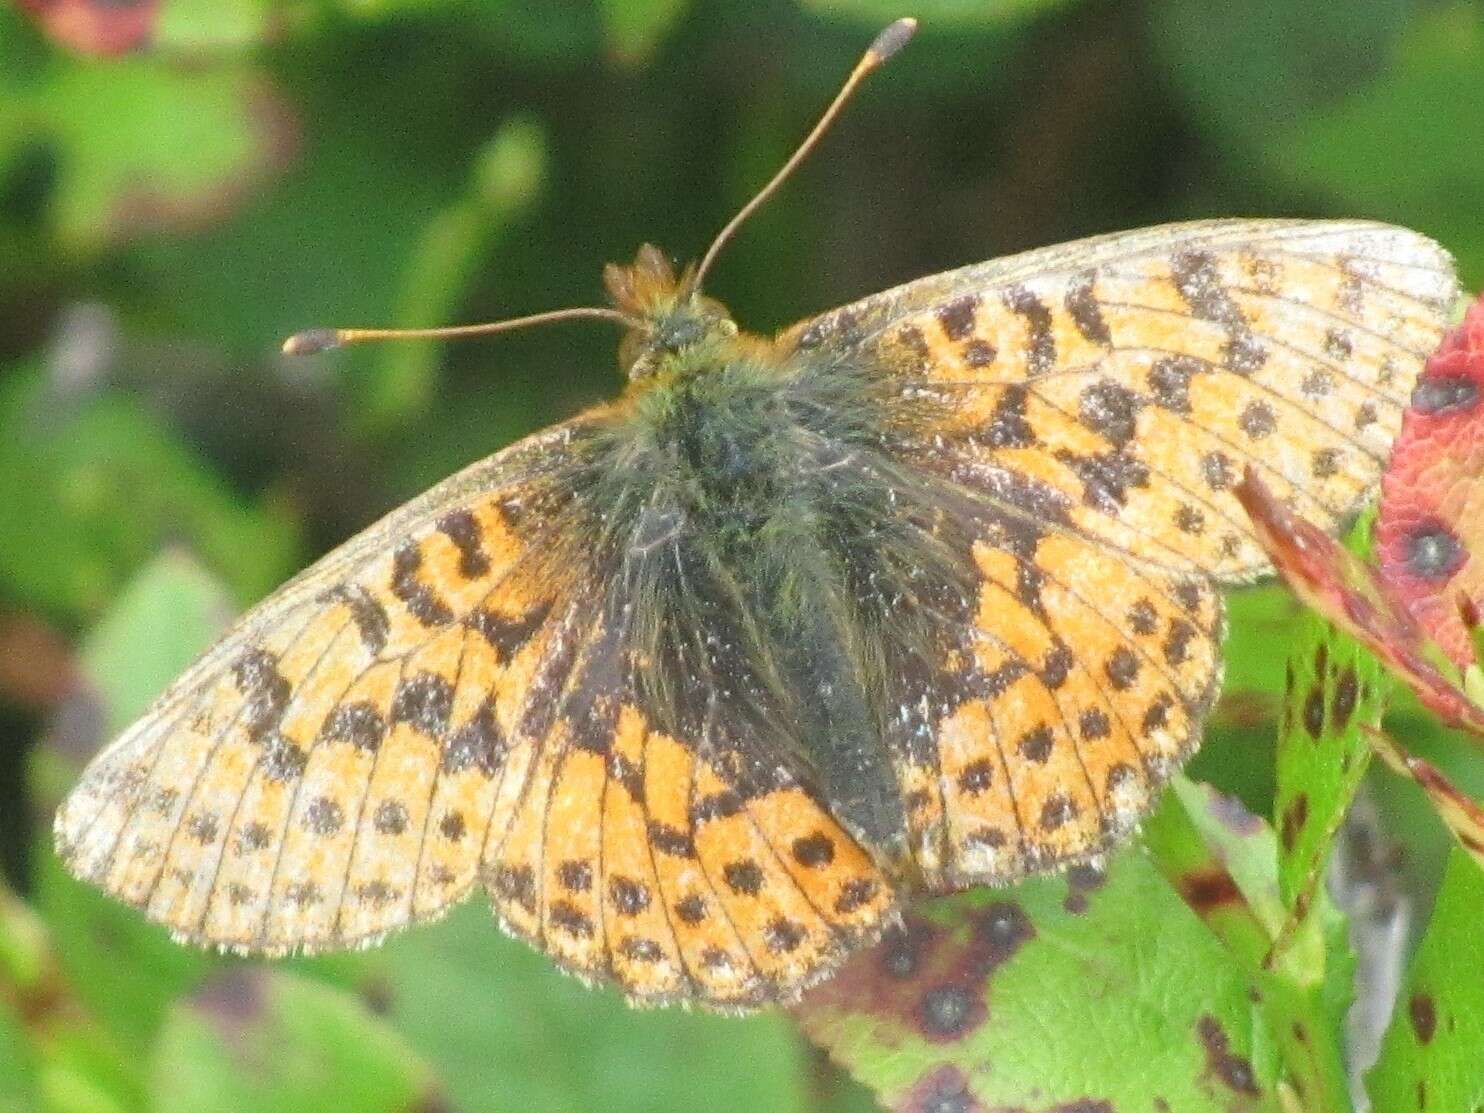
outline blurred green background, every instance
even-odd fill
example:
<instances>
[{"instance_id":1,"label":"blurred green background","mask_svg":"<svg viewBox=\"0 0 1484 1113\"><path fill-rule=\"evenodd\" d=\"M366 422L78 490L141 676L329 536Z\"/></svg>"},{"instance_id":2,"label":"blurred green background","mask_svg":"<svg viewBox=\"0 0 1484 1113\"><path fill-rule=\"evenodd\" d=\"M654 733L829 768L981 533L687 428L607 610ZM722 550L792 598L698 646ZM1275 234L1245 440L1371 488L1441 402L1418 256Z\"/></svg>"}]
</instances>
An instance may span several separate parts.
<instances>
[{"instance_id":1,"label":"blurred green background","mask_svg":"<svg viewBox=\"0 0 1484 1113\"><path fill-rule=\"evenodd\" d=\"M1081 235L1175 219L1231 215L1365 216L1427 231L1456 253L1468 289L1484 281L1484 159L1474 138L1484 117L1484 18L1473 2L1149 0L801 0L465 0L28 0L0 9L0 855L8 892L0 916L0 1111L342 1109L870 1109L870 1099L812 1052L786 1019L628 1012L610 992L590 993L498 934L480 907L368 955L270 966L225 962L177 948L136 916L63 879L48 854L49 813L88 755L145 704L229 616L361 526L455 468L618 389L613 334L579 323L458 346L408 345L288 362L275 352L284 334L315 324L421 325L492 318L599 300L599 269L650 239L688 259L790 152L878 28L903 13L922 19L918 40L869 84L813 159L725 252L709 287L757 332L922 274ZM1272 589L1238 599L1226 698L1196 772L1267 810L1272 729L1291 605ZM1443 843L1407 790L1388 789L1381 801L1411 844L1408 881L1425 894ZM1477 790L1480 774L1414 716L1409 741Z\"/></svg>"}]
</instances>

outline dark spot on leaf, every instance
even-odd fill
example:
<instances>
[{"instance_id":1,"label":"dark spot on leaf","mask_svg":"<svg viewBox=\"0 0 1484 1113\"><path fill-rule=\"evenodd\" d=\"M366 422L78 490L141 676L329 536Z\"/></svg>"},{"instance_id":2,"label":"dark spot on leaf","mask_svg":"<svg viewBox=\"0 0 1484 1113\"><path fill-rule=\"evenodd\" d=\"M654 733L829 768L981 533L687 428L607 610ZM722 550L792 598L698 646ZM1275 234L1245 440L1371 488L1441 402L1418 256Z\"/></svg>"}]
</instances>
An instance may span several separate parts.
<instances>
[{"instance_id":1,"label":"dark spot on leaf","mask_svg":"<svg viewBox=\"0 0 1484 1113\"><path fill-rule=\"evenodd\" d=\"M1471 408L1478 400L1478 385L1474 380L1464 375L1454 376L1423 376L1418 382L1410 399L1411 408L1431 415L1445 411Z\"/></svg>"},{"instance_id":2,"label":"dark spot on leaf","mask_svg":"<svg viewBox=\"0 0 1484 1113\"><path fill-rule=\"evenodd\" d=\"M1304 727L1313 740L1317 740L1324 732L1324 691L1321 683L1317 681L1306 694L1303 706L1302 717Z\"/></svg>"},{"instance_id":3,"label":"dark spot on leaf","mask_svg":"<svg viewBox=\"0 0 1484 1113\"><path fill-rule=\"evenodd\" d=\"M1228 1036L1215 1017L1205 1013L1197 1022L1197 1032L1206 1053L1206 1071L1234 1092L1257 1097L1260 1093L1250 1060L1231 1053Z\"/></svg>"},{"instance_id":4,"label":"dark spot on leaf","mask_svg":"<svg viewBox=\"0 0 1484 1113\"><path fill-rule=\"evenodd\" d=\"M1224 904L1237 903L1242 900L1241 893L1229 872L1217 865L1192 871L1181 875L1179 882L1180 894L1187 904L1202 917L1206 917L1216 908Z\"/></svg>"},{"instance_id":5,"label":"dark spot on leaf","mask_svg":"<svg viewBox=\"0 0 1484 1113\"><path fill-rule=\"evenodd\" d=\"M936 986L923 994L919 1014L922 1030L930 1039L943 1040L955 1039L984 1019L985 1007L982 998L977 998L960 985Z\"/></svg>"},{"instance_id":6,"label":"dark spot on leaf","mask_svg":"<svg viewBox=\"0 0 1484 1113\"><path fill-rule=\"evenodd\" d=\"M1012 901L995 901L975 916L975 937L984 949L984 971L986 975L1011 958L1026 942L1035 937L1035 928L1019 904Z\"/></svg>"},{"instance_id":7,"label":"dark spot on leaf","mask_svg":"<svg viewBox=\"0 0 1484 1113\"><path fill-rule=\"evenodd\" d=\"M984 1108L971 1093L965 1076L952 1064L943 1064L933 1069L914 1084L899 1107L902 1113L980 1113Z\"/></svg>"},{"instance_id":8,"label":"dark spot on leaf","mask_svg":"<svg viewBox=\"0 0 1484 1113\"><path fill-rule=\"evenodd\" d=\"M1448 526L1440 521L1431 519L1418 524L1409 534L1406 540L1406 561L1412 573L1422 579L1436 581L1450 578L1467 559L1467 550Z\"/></svg>"},{"instance_id":9,"label":"dark spot on leaf","mask_svg":"<svg viewBox=\"0 0 1484 1113\"><path fill-rule=\"evenodd\" d=\"M1308 814L1308 802L1306 793L1298 793L1282 814L1280 825L1280 841L1285 851L1292 851L1299 833L1306 823Z\"/></svg>"},{"instance_id":10,"label":"dark spot on leaf","mask_svg":"<svg viewBox=\"0 0 1484 1113\"><path fill-rule=\"evenodd\" d=\"M903 928L893 928L884 934L879 950L880 968L889 978L906 979L913 977L918 971L920 963L920 951L932 940L932 935L921 921L914 921Z\"/></svg>"},{"instance_id":11,"label":"dark spot on leaf","mask_svg":"<svg viewBox=\"0 0 1484 1113\"><path fill-rule=\"evenodd\" d=\"M1336 682L1331 711L1332 728L1336 731L1343 731L1355 709L1359 692L1358 676L1353 665L1348 665L1341 672Z\"/></svg>"},{"instance_id":12,"label":"dark spot on leaf","mask_svg":"<svg viewBox=\"0 0 1484 1113\"><path fill-rule=\"evenodd\" d=\"M1416 993L1410 999L1408 1005L1410 1021L1420 1044L1428 1044L1432 1039L1436 1031L1437 1018L1434 1000L1428 993Z\"/></svg>"},{"instance_id":13,"label":"dark spot on leaf","mask_svg":"<svg viewBox=\"0 0 1484 1113\"><path fill-rule=\"evenodd\" d=\"M1106 884L1106 875L1104 871L1094 866L1080 863L1069 868L1066 873L1068 892L1063 901L1064 910L1072 914L1083 914L1088 906L1088 895Z\"/></svg>"}]
</instances>

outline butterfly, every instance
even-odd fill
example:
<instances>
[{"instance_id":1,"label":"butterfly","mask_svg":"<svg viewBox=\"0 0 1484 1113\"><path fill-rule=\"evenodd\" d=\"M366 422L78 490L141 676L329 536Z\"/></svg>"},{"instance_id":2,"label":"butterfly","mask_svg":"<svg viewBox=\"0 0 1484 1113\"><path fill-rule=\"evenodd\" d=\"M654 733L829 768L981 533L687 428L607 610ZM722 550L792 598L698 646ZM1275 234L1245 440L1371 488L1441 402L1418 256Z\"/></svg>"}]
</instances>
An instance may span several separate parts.
<instances>
[{"instance_id":1,"label":"butterfly","mask_svg":"<svg viewBox=\"0 0 1484 1113\"><path fill-rule=\"evenodd\" d=\"M1457 291L1449 256L1418 233L1366 222L1218 220L1103 236L929 276L818 316L769 339L743 332L699 284L719 244L801 157L853 85L849 81L814 134L694 268L677 273L654 247L604 275L614 308L580 312L623 322L624 394L464 469L344 544L248 613L90 766L56 818L56 844L67 867L194 943L262 955L360 945L441 914L482 886L503 926L582 978L613 983L635 1003L693 1002L734 1011L792 999L881 932L909 894L1007 882L1097 858L1129 835L1192 749L1220 681L1221 589L1270 570L1230 489L1249 465L1310 520L1333 531L1371 492L1423 358L1436 346ZM851 82L906 40L900 23L881 35ZM350 335L312 333L296 346L318 348Z\"/></svg>"}]
</instances>

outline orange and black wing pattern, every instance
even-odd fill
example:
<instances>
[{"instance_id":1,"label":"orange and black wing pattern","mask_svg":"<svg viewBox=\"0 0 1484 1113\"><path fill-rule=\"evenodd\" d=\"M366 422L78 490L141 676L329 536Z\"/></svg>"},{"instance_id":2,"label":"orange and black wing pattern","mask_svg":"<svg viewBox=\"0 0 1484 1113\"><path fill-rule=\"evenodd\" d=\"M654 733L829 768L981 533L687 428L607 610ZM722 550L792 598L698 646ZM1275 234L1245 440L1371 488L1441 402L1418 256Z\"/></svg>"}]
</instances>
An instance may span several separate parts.
<instances>
[{"instance_id":1,"label":"orange and black wing pattern","mask_svg":"<svg viewBox=\"0 0 1484 1113\"><path fill-rule=\"evenodd\" d=\"M801 784L777 777L747 789L701 751L701 738L666 734L647 716L636 684L625 609L571 511L580 428L558 427L455 476L327 557L249 614L89 768L56 819L57 845L68 868L166 925L181 940L246 953L278 954L366 944L410 923L436 918L483 881L502 924L584 979L615 982L634 1001L696 1000L716 1007L741 1008L795 994L861 938L873 936L895 895L865 853Z\"/></svg>"},{"instance_id":2,"label":"orange and black wing pattern","mask_svg":"<svg viewBox=\"0 0 1484 1113\"><path fill-rule=\"evenodd\" d=\"M476 465L396 512L302 574L248 614L132 727L94 760L56 818L57 848L73 872L145 911L183 940L244 952L271 954L365 943L405 924L434 917L468 893L480 875L484 843L511 813L511 787L537 744L521 722L541 693L534 683L571 630L574 579L556 583L537 577L518 523L544 494L539 476L568 433L558 429Z\"/></svg>"},{"instance_id":3,"label":"orange and black wing pattern","mask_svg":"<svg viewBox=\"0 0 1484 1113\"><path fill-rule=\"evenodd\" d=\"M911 676L894 695L903 708L921 707L895 747L917 863L932 886L1001 881L1097 854L1137 823L1170 771L1196 746L1199 722L1218 685L1222 610L1216 585L1243 582L1270 569L1230 489L1249 466L1311 520L1334 529L1372 492L1416 377L1446 327L1458 290L1450 259L1435 243L1407 230L1360 222L1214 221L1112 235L994 261L908 284L807 321L779 339L787 351L859 360L890 380L904 406L921 407L930 416L914 447L917 463L991 505L970 545L978 596L961 624Z\"/></svg>"}]
</instances>

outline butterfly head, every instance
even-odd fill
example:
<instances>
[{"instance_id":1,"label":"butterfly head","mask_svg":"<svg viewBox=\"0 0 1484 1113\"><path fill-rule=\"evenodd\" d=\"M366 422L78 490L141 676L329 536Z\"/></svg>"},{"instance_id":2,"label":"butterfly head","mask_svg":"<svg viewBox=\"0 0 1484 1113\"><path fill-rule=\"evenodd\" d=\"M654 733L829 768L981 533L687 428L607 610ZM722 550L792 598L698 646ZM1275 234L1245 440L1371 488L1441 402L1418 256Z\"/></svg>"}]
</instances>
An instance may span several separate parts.
<instances>
[{"instance_id":1,"label":"butterfly head","mask_svg":"<svg viewBox=\"0 0 1484 1113\"><path fill-rule=\"evenodd\" d=\"M604 273L604 284L616 309L635 321L620 347L619 360L630 381L653 377L690 350L737 335L737 327L724 305L698 293L694 267L687 267L677 275L666 254L651 244L641 246L631 267L609 264Z\"/></svg>"}]
</instances>

